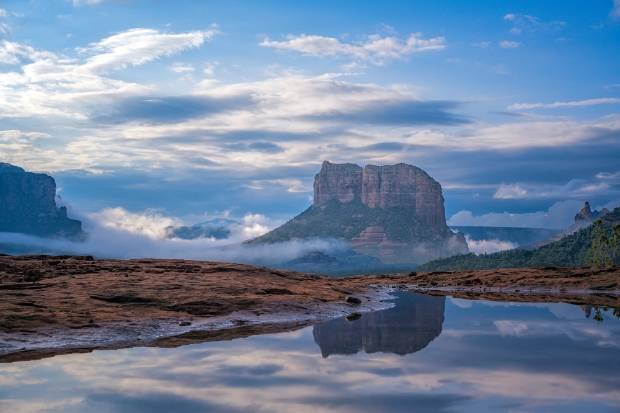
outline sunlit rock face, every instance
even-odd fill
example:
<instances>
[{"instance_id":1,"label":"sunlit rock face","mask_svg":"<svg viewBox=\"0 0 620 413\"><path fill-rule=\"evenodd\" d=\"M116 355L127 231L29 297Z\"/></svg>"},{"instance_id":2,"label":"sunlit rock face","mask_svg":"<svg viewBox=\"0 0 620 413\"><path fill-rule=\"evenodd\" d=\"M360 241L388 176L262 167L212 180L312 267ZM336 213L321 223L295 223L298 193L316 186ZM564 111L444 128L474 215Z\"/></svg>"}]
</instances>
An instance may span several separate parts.
<instances>
[{"instance_id":1,"label":"sunlit rock face","mask_svg":"<svg viewBox=\"0 0 620 413\"><path fill-rule=\"evenodd\" d=\"M320 173L315 176L314 185L314 200L313 205L318 206L322 205L332 200L342 203L350 202L359 198L361 194L362 184L362 175L363 169L357 165L353 164L335 164L328 162L324 162Z\"/></svg>"},{"instance_id":2,"label":"sunlit rock face","mask_svg":"<svg viewBox=\"0 0 620 413\"><path fill-rule=\"evenodd\" d=\"M324 358L336 354L353 354L363 351L367 353L374 353L379 352L403 355L416 352L424 348L433 340L441 334L444 317L445 297L417 295L409 294L401 298L398 303L398 309L391 309L364 314L358 319L353 320L341 319L333 320L313 327L313 336Z\"/></svg>"},{"instance_id":3,"label":"sunlit rock face","mask_svg":"<svg viewBox=\"0 0 620 413\"><path fill-rule=\"evenodd\" d=\"M354 164L336 164L325 161L319 173L315 176L313 205L307 210L282 226L256 240L256 242L276 242L294 239L323 238L336 238L350 241L353 248L358 253L375 257L388 264L420 263L436 258L469 252L463 235L454 233L447 227L441 185L420 168L406 164L379 166L369 165L363 168Z\"/></svg>"},{"instance_id":4,"label":"sunlit rock face","mask_svg":"<svg viewBox=\"0 0 620 413\"><path fill-rule=\"evenodd\" d=\"M56 183L50 175L26 172L23 168L0 162L0 232L12 232L29 234L41 236L61 236L74 238L83 236L81 221L68 218L66 207L58 207L56 203Z\"/></svg>"}]
</instances>

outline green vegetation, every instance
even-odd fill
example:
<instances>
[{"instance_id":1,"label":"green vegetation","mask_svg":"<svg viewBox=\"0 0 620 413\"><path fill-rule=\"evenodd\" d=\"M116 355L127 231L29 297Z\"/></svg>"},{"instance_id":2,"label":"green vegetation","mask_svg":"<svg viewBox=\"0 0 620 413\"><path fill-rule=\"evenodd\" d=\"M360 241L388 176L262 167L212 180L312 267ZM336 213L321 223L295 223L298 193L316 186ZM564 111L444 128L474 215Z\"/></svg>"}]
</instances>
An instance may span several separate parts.
<instances>
[{"instance_id":1,"label":"green vegetation","mask_svg":"<svg viewBox=\"0 0 620 413\"><path fill-rule=\"evenodd\" d=\"M359 235L367 226L378 225L383 226L392 240L397 241L407 242L423 239L430 239L436 235L427 227L419 223L414 210L410 208L392 208L388 210L370 208L358 201L343 203L332 201L320 207L312 206L285 224L268 233L249 242L250 243L274 243L293 239L332 238L350 240Z\"/></svg>"},{"instance_id":2,"label":"green vegetation","mask_svg":"<svg viewBox=\"0 0 620 413\"><path fill-rule=\"evenodd\" d=\"M600 218L593 223L591 228L592 238L591 246L588 252L586 261L591 266L598 269L605 268L611 268L620 256L620 224L615 224L612 229L605 225Z\"/></svg>"},{"instance_id":3,"label":"green vegetation","mask_svg":"<svg viewBox=\"0 0 620 413\"><path fill-rule=\"evenodd\" d=\"M512 268L557 266L572 267L588 265L594 262L603 262L606 266L620 264L620 208L616 208L611 212L598 220L598 224L590 226L556 241L535 249L517 249L490 254L477 255L473 254L460 255L432 261L419 267L420 271L451 271L502 268Z\"/></svg>"}]
</instances>

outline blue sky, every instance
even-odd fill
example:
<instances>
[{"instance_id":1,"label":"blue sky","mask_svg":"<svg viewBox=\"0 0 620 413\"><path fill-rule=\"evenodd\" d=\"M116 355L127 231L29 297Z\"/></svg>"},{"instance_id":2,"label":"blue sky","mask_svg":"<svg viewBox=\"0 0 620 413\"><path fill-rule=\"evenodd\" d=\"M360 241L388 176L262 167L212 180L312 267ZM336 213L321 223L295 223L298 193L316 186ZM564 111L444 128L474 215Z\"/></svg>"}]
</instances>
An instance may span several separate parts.
<instances>
[{"instance_id":1,"label":"blue sky","mask_svg":"<svg viewBox=\"0 0 620 413\"><path fill-rule=\"evenodd\" d=\"M42 1L0 1L0 159L31 169L52 173L57 179L62 197L75 210L85 214L116 207L135 214L148 210L190 222L210 216L262 214L265 222L276 222L299 212L309 205L313 178L323 160L364 164L412 163L430 172L444 187L447 216L459 224L564 226L586 198L598 207L620 203L620 2L611 0L553 1L260 1Z\"/></svg>"}]
</instances>

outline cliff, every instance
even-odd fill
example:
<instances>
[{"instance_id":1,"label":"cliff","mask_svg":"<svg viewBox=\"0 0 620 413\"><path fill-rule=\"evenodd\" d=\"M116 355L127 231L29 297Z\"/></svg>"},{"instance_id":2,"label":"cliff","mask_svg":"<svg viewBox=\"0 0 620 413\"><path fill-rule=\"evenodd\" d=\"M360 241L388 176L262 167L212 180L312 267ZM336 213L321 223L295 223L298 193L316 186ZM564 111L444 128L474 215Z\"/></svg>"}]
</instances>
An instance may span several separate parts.
<instances>
[{"instance_id":1,"label":"cliff","mask_svg":"<svg viewBox=\"0 0 620 413\"><path fill-rule=\"evenodd\" d=\"M433 258L467 252L467 245L462 234L454 234L446 224L443 198L441 185L420 168L405 164L361 167L353 164L334 164L325 161L314 182L314 200L312 206L289 222L251 242L278 242L292 239L333 238L348 240L356 252L378 258L386 264L419 263Z\"/></svg>"},{"instance_id":2,"label":"cliff","mask_svg":"<svg viewBox=\"0 0 620 413\"><path fill-rule=\"evenodd\" d=\"M11 232L22 233L40 236L61 236L73 238L83 236L81 222L68 217L66 207L57 207L56 202L56 184L53 178L47 174L30 173L19 167L4 163L0 163L0 232Z\"/></svg>"}]
</instances>

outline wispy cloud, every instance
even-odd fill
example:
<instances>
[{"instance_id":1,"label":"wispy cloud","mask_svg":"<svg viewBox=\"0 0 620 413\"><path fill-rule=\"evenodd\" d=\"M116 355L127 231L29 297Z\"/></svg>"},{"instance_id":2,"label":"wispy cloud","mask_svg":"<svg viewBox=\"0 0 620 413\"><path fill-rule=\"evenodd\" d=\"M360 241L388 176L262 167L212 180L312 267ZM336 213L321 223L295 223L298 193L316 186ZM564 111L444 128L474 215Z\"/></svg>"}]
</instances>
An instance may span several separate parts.
<instances>
[{"instance_id":1,"label":"wispy cloud","mask_svg":"<svg viewBox=\"0 0 620 413\"><path fill-rule=\"evenodd\" d=\"M522 183L504 184L499 185L493 197L502 200L527 199L587 199L601 196L620 197L620 172L602 173L596 174L592 179L574 179L562 185L540 184L526 184Z\"/></svg>"},{"instance_id":2,"label":"wispy cloud","mask_svg":"<svg viewBox=\"0 0 620 413\"><path fill-rule=\"evenodd\" d=\"M517 35L524 33L530 33L540 31L556 31L566 27L566 22L557 20L551 21L545 21L535 16L523 14L509 13L502 18L506 21L511 23L510 33Z\"/></svg>"},{"instance_id":3,"label":"wispy cloud","mask_svg":"<svg viewBox=\"0 0 620 413\"><path fill-rule=\"evenodd\" d=\"M517 103L513 104L508 107L509 110L517 110L544 109L570 108L585 107L601 105L613 105L620 104L620 98L615 98L596 98L573 101L559 101L551 103Z\"/></svg>"},{"instance_id":4,"label":"wispy cloud","mask_svg":"<svg viewBox=\"0 0 620 413\"><path fill-rule=\"evenodd\" d=\"M583 204L579 201L564 201L553 204L548 210L524 213L500 212L494 212L478 215L474 215L471 211L463 210L456 213L448 220L449 225L456 226L487 226L520 227L545 228L562 229L566 228L572 223L575 214Z\"/></svg>"},{"instance_id":5,"label":"wispy cloud","mask_svg":"<svg viewBox=\"0 0 620 413\"><path fill-rule=\"evenodd\" d=\"M506 49L512 49L519 48L521 45L521 43L517 41L504 40L499 42L500 47Z\"/></svg>"},{"instance_id":6,"label":"wispy cloud","mask_svg":"<svg viewBox=\"0 0 620 413\"><path fill-rule=\"evenodd\" d=\"M85 5L90 6L99 4L104 2L106 0L72 0L72 2L73 6L77 7Z\"/></svg>"},{"instance_id":7,"label":"wispy cloud","mask_svg":"<svg viewBox=\"0 0 620 413\"><path fill-rule=\"evenodd\" d=\"M83 66L84 69L95 72L102 72L124 68L131 65L141 65L161 57L171 55L187 49L201 46L205 41L211 39L217 33L216 29L204 31L197 31L182 33L163 33L153 29L136 28L128 30L108 37L81 50L87 54L91 54Z\"/></svg>"},{"instance_id":8,"label":"wispy cloud","mask_svg":"<svg viewBox=\"0 0 620 413\"><path fill-rule=\"evenodd\" d=\"M343 57L372 62L376 64L382 64L388 60L399 59L413 54L446 49L446 42L444 37L423 38L420 33L412 33L405 39L389 36L371 35L361 42L349 43L344 42L334 37L329 37L318 35L310 35L288 36L286 40L279 41L267 39L260 43L261 46L284 50L296 51L308 56L331 57Z\"/></svg>"},{"instance_id":9,"label":"wispy cloud","mask_svg":"<svg viewBox=\"0 0 620 413\"><path fill-rule=\"evenodd\" d=\"M0 63L14 66L13 70L0 73L0 117L54 116L75 119L86 119L92 103L110 101L116 98L146 94L152 87L110 77L109 72L131 66L142 65L162 57L169 56L187 49L198 47L215 35L217 30L213 28L209 30L180 33L166 33L151 29L133 29L110 36L79 50L77 57L69 57L46 51L38 50L31 46L6 40L0 41Z\"/></svg>"},{"instance_id":10,"label":"wispy cloud","mask_svg":"<svg viewBox=\"0 0 620 413\"><path fill-rule=\"evenodd\" d=\"M620 19L620 0L613 0L613 5L610 15L613 19Z\"/></svg>"}]
</instances>

